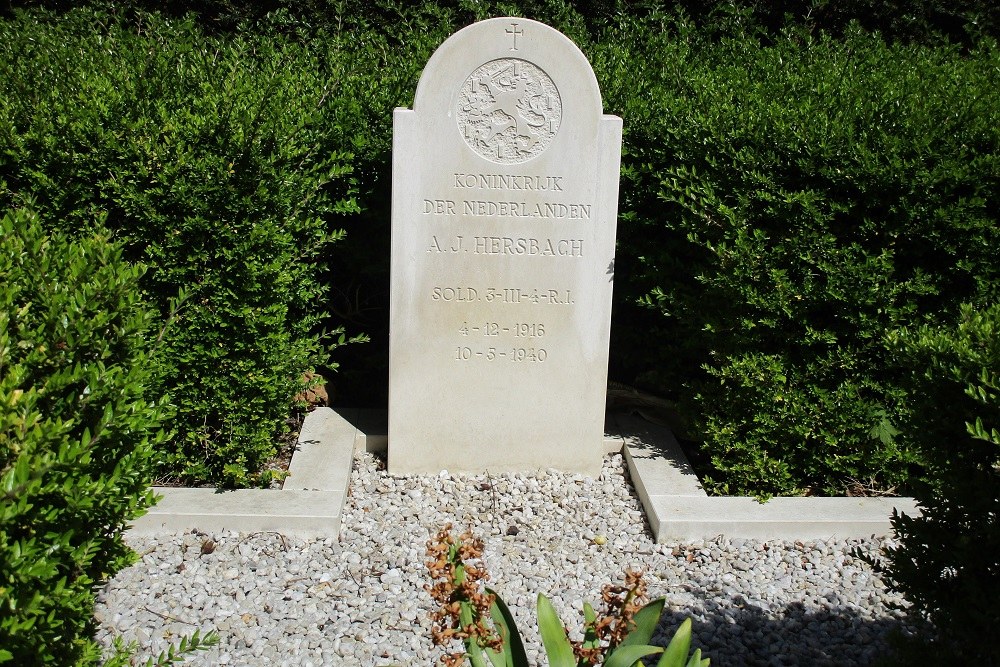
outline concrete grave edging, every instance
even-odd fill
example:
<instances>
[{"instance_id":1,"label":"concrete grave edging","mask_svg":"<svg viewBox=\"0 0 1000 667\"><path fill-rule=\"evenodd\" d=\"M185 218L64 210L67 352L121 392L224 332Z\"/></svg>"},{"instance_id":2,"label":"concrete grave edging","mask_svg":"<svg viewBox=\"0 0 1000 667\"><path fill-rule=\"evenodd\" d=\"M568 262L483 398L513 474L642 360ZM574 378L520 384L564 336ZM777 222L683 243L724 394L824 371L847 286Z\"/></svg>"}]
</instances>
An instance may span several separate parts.
<instances>
[{"instance_id":1,"label":"concrete grave edging","mask_svg":"<svg viewBox=\"0 0 1000 667\"><path fill-rule=\"evenodd\" d=\"M721 535L740 538L793 540L838 538L845 539L892 535L890 519L894 510L911 515L920 514L915 501L907 497L778 497L762 503L751 497L710 497L705 493L672 433L666 428L631 417L619 417L618 424L623 435L624 455L637 493L643 506L652 532L658 543L703 539Z\"/></svg>"},{"instance_id":2,"label":"concrete grave edging","mask_svg":"<svg viewBox=\"0 0 1000 667\"><path fill-rule=\"evenodd\" d=\"M670 430L630 416L618 415L608 429L618 433L605 436L605 452L622 452L654 538L659 543L708 539L721 535L733 538L776 539L845 539L892 535L890 518L894 510L911 515L920 514L913 498L775 498L763 504L746 497L708 497ZM291 473L280 490L249 489L223 492L211 489L153 487L162 500L131 526L131 534L191 531L277 532L304 537L338 537L347 496L355 449L384 453L387 446L384 412L317 408L306 416L289 469Z\"/></svg>"},{"instance_id":3,"label":"concrete grave edging","mask_svg":"<svg viewBox=\"0 0 1000 667\"><path fill-rule=\"evenodd\" d=\"M340 531L342 511L346 501L355 448L360 437L358 427L334 410L320 406L306 415L289 467L290 474L281 490L251 489L220 491L210 488L186 488L152 487L161 500L131 526L130 533L139 535L166 532L227 530L244 533L275 532L306 537L337 537Z\"/></svg>"}]
</instances>

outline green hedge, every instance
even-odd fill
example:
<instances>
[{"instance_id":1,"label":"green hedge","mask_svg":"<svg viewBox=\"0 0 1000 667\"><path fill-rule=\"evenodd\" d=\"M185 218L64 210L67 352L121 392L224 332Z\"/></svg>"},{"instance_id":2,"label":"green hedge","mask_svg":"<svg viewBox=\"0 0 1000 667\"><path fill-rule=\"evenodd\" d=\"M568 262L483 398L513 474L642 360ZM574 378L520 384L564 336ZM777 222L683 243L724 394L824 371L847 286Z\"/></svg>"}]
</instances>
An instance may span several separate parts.
<instances>
[{"instance_id":1,"label":"green hedge","mask_svg":"<svg viewBox=\"0 0 1000 667\"><path fill-rule=\"evenodd\" d=\"M905 482L915 455L894 442L907 397L901 369L885 339L885 331L951 316L962 302L991 303L1000 296L996 250L1000 245L1000 135L995 112L1000 106L1000 51L990 42L963 56L956 49L889 45L877 36L854 30L841 41L791 30L769 47L750 36L709 41L685 21L661 16L659 24L625 24L626 41L599 47L594 56L608 108L625 118L625 148L616 289L628 299L638 295L663 317L648 330L618 331L617 348L643 352L622 364L642 375L639 380L683 401L695 426L689 437L700 440L713 465L708 487L716 491L759 494L838 493L864 487L891 488Z\"/></svg>"},{"instance_id":2,"label":"green hedge","mask_svg":"<svg viewBox=\"0 0 1000 667\"><path fill-rule=\"evenodd\" d=\"M334 383L339 402L385 403L391 118L394 106L410 106L421 68L436 46L464 23L498 13L523 13L548 21L578 41L594 64L608 111L625 119L611 375L676 399L687 417L685 436L700 445L714 491L745 493L829 493L901 487L921 462L894 437L904 421L909 389L884 332L952 317L961 301L981 304L997 298L998 132L992 112L998 107L997 48L986 40L973 48L892 43L852 27L836 40L807 22L778 33L750 10L716 8L691 20L648 3L524 3L451 3L304 4L267 14L234 3L216 4L212 21L170 18L133 9L21 13L0 27L0 203L31 202L74 233L102 213L133 259L151 265L142 286L165 318L179 289L190 290L175 327L164 339L164 379L178 406L178 434L164 456L162 471L187 480L242 485L268 482L260 467L272 451L302 371L326 363L317 331L371 332L374 344L337 350L346 367Z\"/></svg>"},{"instance_id":3,"label":"green hedge","mask_svg":"<svg viewBox=\"0 0 1000 667\"><path fill-rule=\"evenodd\" d=\"M252 34L210 38L191 22L138 13L126 19L86 8L59 15L38 12L0 23L0 204L33 206L60 229L73 234L89 229L97 214L125 245L128 258L151 266L141 283L144 294L168 317L173 299L183 290L185 298L158 356L164 385L177 405L177 435L159 456L161 476L192 482L209 481L230 486L267 484L272 476L263 466L274 453L305 370L327 364L329 351L345 340L335 325L323 336L325 284L319 277L332 266L331 244L342 236L335 218L357 211L350 150L359 130L357 101L340 94L351 63L334 42L304 44L291 36Z\"/></svg>"},{"instance_id":4,"label":"green hedge","mask_svg":"<svg viewBox=\"0 0 1000 667\"><path fill-rule=\"evenodd\" d=\"M841 36L854 22L893 41L931 43L943 41L970 44L983 37L1000 37L1000 6L990 0L911 0L907 2L886 2L879 0L839 0L835 2L802 2L798 0L417 0L290 0L129 0L112 4L93 0L89 4L118 11L131 8L162 12L177 17L193 14L204 28L215 33L234 31L269 20L276 13L284 13L301 31L353 31L367 27L395 36L410 35L410 22L417 16L432 13L446 14L456 27L491 16L523 16L546 22L580 41L580 29L593 36L623 17L641 17L656 13L685 14L704 31L728 30L738 21L743 29L772 35L791 25ZM81 5L71 0L11 0L15 6L38 6L64 10ZM0 1L0 16L5 5Z\"/></svg>"},{"instance_id":5,"label":"green hedge","mask_svg":"<svg viewBox=\"0 0 1000 667\"><path fill-rule=\"evenodd\" d=\"M1000 642L995 641L995 629L1000 626L1000 303L980 309L964 306L955 323L900 332L891 337L904 361L914 370L910 377L912 404L902 437L920 452L932 470L931 482L915 489L922 516L894 516L893 525L901 544L889 552L886 580L912 603L910 613L918 620L931 620L934 629L923 645L917 646L913 662L932 664L956 661L978 665L1000 665Z\"/></svg>"},{"instance_id":6,"label":"green hedge","mask_svg":"<svg viewBox=\"0 0 1000 667\"><path fill-rule=\"evenodd\" d=\"M16 209L0 218L0 660L17 666L95 664L101 654L93 638L94 587L131 562L134 553L120 539L126 524L151 505L152 450L165 439L159 425L170 416L166 403L150 390L152 367L148 341L155 339L157 319L139 297L138 283L143 271L123 261L120 248L99 235L71 241L61 234L46 235L36 214Z\"/></svg>"}]
</instances>

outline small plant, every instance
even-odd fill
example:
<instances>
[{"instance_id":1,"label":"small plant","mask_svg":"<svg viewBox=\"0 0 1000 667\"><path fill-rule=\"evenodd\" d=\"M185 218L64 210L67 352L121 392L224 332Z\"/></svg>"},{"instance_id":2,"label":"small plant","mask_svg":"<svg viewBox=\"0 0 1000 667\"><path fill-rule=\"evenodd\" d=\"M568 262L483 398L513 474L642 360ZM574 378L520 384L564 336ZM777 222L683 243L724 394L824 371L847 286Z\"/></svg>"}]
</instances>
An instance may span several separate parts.
<instances>
[{"instance_id":1,"label":"small plant","mask_svg":"<svg viewBox=\"0 0 1000 667\"><path fill-rule=\"evenodd\" d=\"M190 636L182 637L177 644L173 644L157 655L149 657L141 666L146 667L165 667L180 663L197 651L203 651L218 644L219 640L218 634L212 631L203 635L196 629ZM134 641L127 644L120 637L116 637L113 643L113 655L104 662L102 667L124 667L138 664L134 657L139 645Z\"/></svg>"},{"instance_id":2,"label":"small plant","mask_svg":"<svg viewBox=\"0 0 1000 667\"><path fill-rule=\"evenodd\" d=\"M446 654L441 661L447 667L458 667L467 656L471 667L526 667L528 663L523 643L510 610L496 592L482 585L490 576L481 563L484 544L468 530L455 539L449 523L427 543L428 569L435 583L426 588L440 608L431 615L436 624L432 632L434 644L444 646L454 640L462 640L465 650ZM649 643L665 603L662 598L645 604L646 586L640 573L627 571L624 585L606 585L601 593L604 607L600 616L589 603L584 603L585 624L583 641L571 641L550 600L539 593L537 607L539 628L550 667L589 667L601 664L611 667L642 666L643 657L660 654L656 667L707 667L711 661L702 658L700 648L688 655L691 638L691 620L685 620L665 649Z\"/></svg>"}]
</instances>

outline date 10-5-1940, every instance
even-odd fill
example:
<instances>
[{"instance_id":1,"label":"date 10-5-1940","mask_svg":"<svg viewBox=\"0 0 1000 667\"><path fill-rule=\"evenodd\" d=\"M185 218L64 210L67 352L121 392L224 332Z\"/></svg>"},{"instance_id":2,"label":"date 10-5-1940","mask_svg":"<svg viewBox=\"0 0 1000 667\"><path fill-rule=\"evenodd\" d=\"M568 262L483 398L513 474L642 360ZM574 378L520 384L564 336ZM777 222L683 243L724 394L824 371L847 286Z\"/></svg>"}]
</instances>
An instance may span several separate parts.
<instances>
[{"instance_id":1,"label":"date 10-5-1940","mask_svg":"<svg viewBox=\"0 0 1000 667\"><path fill-rule=\"evenodd\" d=\"M454 357L458 361L470 361L477 359L488 361L503 361L537 363L542 363L548 358L548 352L543 348L525 348L521 347L503 348L490 347L483 349L476 349L466 346L457 346Z\"/></svg>"}]
</instances>

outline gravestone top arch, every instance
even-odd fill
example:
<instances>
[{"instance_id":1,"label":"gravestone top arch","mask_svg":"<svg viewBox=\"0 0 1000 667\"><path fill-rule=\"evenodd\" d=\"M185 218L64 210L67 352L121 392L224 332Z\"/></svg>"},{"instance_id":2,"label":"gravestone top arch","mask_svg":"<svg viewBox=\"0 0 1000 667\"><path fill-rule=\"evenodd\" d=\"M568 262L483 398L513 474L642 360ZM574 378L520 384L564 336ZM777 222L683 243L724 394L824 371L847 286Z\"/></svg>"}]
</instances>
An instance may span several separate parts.
<instances>
[{"instance_id":1,"label":"gravestone top arch","mask_svg":"<svg viewBox=\"0 0 1000 667\"><path fill-rule=\"evenodd\" d=\"M596 125L602 117L602 101L596 77L586 57L572 41L560 32L542 23L522 18L496 18L473 24L453 35L440 46L430 58L420 78L414 101L414 111L419 112L424 109L450 112L436 118L442 124L454 122L461 128L468 127L469 114L482 109L483 100L490 98L490 91L484 89L492 84L492 91L506 93L507 100L515 98L519 84L523 95L533 95L530 101L543 116L532 115L524 122L545 120L544 133L551 133L550 120L561 126L563 112L569 115L567 122L574 131L585 134L591 124ZM558 110L550 110L543 107L544 100L559 104ZM483 89L473 92L473 85L478 82ZM454 81L462 81L462 86L456 90ZM539 153L529 152L531 158ZM554 117L547 114L554 111Z\"/></svg>"},{"instance_id":2,"label":"gravestone top arch","mask_svg":"<svg viewBox=\"0 0 1000 667\"><path fill-rule=\"evenodd\" d=\"M412 108L394 112L390 334L389 465L392 473L431 473L439 471L509 471L551 468L596 474L601 466L621 139L621 119L603 114L597 78L583 53L559 31L533 20L507 17L472 24L450 37L431 56L420 78Z\"/></svg>"}]
</instances>

